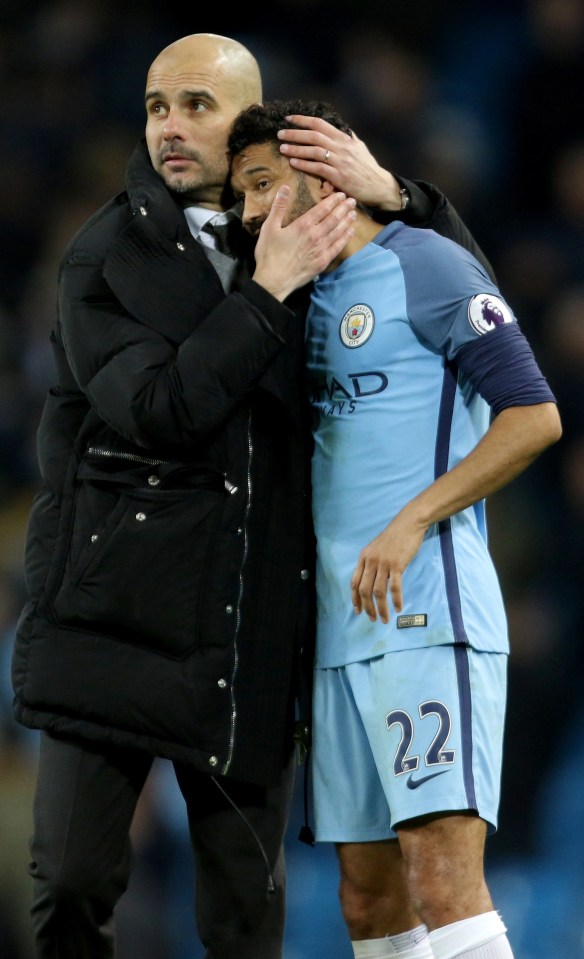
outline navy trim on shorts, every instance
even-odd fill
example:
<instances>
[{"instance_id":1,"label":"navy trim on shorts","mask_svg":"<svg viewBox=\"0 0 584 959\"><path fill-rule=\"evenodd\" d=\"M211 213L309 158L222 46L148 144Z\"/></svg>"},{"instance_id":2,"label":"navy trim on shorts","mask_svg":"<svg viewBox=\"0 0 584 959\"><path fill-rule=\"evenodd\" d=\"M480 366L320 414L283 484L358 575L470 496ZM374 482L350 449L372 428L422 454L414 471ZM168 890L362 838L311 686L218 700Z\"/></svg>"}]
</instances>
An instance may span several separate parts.
<instances>
[{"instance_id":1,"label":"navy trim on shorts","mask_svg":"<svg viewBox=\"0 0 584 959\"><path fill-rule=\"evenodd\" d=\"M457 674L461 719L461 742L465 790L469 808L478 810L474 785L473 762L472 715L472 706L469 674L468 649L462 646L453 646Z\"/></svg>"}]
</instances>

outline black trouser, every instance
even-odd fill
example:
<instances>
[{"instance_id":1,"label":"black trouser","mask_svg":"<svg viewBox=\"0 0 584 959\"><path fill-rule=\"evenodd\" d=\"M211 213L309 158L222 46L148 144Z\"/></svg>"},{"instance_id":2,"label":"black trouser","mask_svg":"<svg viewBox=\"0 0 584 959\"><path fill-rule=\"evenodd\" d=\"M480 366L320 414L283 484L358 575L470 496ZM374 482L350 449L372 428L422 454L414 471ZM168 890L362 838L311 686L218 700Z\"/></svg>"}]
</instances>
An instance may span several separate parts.
<instances>
[{"instance_id":1,"label":"black trouser","mask_svg":"<svg viewBox=\"0 0 584 959\"><path fill-rule=\"evenodd\" d=\"M36 959L114 959L113 909L128 884L131 862L129 831L136 805L153 760L145 753L42 734L35 804L30 873L36 882L32 912ZM285 918L285 873L283 844L293 785L293 760L278 786L266 788L219 779L220 789L210 776L175 763L177 780L186 803L192 847L195 859L197 928L208 959L281 959ZM233 807L221 790L226 790L238 809Z\"/></svg>"}]
</instances>

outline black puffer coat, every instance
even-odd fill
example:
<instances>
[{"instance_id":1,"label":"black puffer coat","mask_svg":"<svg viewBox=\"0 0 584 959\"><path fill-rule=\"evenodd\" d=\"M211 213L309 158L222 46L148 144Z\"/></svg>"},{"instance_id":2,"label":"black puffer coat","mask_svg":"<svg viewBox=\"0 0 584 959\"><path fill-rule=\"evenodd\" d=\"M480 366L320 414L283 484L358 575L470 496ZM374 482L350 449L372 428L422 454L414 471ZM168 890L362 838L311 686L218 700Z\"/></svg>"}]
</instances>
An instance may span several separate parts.
<instances>
[{"instance_id":1,"label":"black puffer coat","mask_svg":"<svg viewBox=\"0 0 584 959\"><path fill-rule=\"evenodd\" d=\"M201 246L191 236L183 214L153 170L142 143L129 164L127 190L96 213L78 233L64 256L59 282L59 322L53 337L59 376L47 399L37 440L43 485L30 516L26 561L30 598L18 627L13 662L16 716L23 724L138 747L159 755L194 763L200 769L262 783L275 779L290 749L298 653L306 627L312 559L307 531L306 459L298 380L302 328L299 318L244 275L228 297Z\"/></svg>"}]
</instances>

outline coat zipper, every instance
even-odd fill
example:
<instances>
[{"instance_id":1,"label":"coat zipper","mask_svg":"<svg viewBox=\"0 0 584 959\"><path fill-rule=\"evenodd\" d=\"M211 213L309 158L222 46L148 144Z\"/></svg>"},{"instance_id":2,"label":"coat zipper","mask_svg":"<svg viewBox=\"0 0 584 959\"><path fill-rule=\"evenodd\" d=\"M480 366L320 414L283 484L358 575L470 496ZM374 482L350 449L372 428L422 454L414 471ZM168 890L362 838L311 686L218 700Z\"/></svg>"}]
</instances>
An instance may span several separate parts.
<instances>
[{"instance_id":1,"label":"coat zipper","mask_svg":"<svg viewBox=\"0 0 584 959\"><path fill-rule=\"evenodd\" d=\"M251 468L254 450L253 445L251 425L251 411L249 411L247 436L248 446L247 485L247 499L242 534L244 538L243 552L239 575L239 588L236 612L236 623L234 635L234 656L230 687L231 695L231 727L228 748L227 757L222 769L222 775L226 775L232 762L235 743L235 733L237 714L237 706L234 691L235 681L239 663L238 646L238 639L241 622L241 608L244 592L244 569L247 557L248 547L248 518L252 501L252 483Z\"/></svg>"},{"instance_id":2,"label":"coat zipper","mask_svg":"<svg viewBox=\"0 0 584 959\"><path fill-rule=\"evenodd\" d=\"M123 460L140 463L153 466L169 464L168 460L150 458L127 452L98 447L88 447L88 454L99 456L106 458L119 458ZM224 480L225 489L230 495L236 493L238 488L234 485L225 477Z\"/></svg>"}]
</instances>

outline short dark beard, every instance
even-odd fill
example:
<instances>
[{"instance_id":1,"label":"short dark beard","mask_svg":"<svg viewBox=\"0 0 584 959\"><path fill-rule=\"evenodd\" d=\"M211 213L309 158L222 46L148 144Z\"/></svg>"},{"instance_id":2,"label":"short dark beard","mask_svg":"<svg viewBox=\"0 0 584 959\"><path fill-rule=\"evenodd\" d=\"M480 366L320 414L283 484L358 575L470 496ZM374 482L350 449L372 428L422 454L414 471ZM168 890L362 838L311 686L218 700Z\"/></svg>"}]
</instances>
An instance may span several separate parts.
<instances>
[{"instance_id":1,"label":"short dark beard","mask_svg":"<svg viewBox=\"0 0 584 959\"><path fill-rule=\"evenodd\" d=\"M316 202L312 196L308 188L306 175L297 171L297 178L298 186L296 196L290 214L290 222L296 219L304 213L316 205Z\"/></svg>"}]
</instances>

